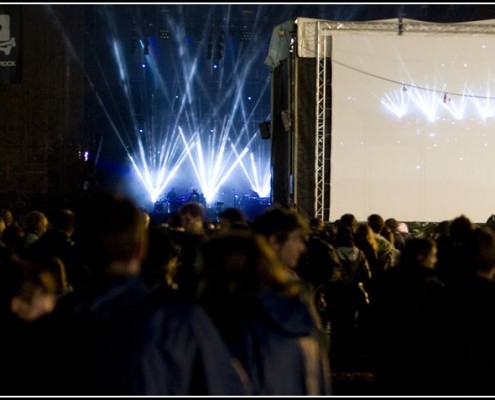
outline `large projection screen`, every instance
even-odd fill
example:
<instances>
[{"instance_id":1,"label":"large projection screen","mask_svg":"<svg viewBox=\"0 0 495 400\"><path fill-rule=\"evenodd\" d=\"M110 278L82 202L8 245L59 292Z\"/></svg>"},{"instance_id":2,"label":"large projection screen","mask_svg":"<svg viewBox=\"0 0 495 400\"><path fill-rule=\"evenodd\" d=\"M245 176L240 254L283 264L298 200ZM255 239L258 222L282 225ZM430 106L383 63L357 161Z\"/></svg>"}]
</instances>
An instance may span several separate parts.
<instances>
[{"instance_id":1,"label":"large projection screen","mask_svg":"<svg viewBox=\"0 0 495 400\"><path fill-rule=\"evenodd\" d=\"M332 65L332 134L330 214L336 219L345 213L352 213L361 221L374 213L404 221L435 221L450 220L463 214L474 222L483 223L495 212L495 35L487 33L404 32L336 31L332 33L331 61Z\"/></svg>"}]
</instances>

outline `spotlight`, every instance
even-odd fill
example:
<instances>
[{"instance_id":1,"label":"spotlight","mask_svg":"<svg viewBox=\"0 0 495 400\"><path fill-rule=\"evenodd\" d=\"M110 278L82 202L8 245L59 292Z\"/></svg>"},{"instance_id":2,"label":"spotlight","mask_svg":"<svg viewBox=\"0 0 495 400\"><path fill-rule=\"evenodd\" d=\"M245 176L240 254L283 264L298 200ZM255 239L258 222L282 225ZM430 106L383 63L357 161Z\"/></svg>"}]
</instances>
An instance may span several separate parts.
<instances>
[{"instance_id":1,"label":"spotlight","mask_svg":"<svg viewBox=\"0 0 495 400\"><path fill-rule=\"evenodd\" d=\"M219 35L217 39L217 44L216 49L215 58L219 60L223 59L224 41L224 30L220 31Z\"/></svg>"},{"instance_id":2,"label":"spotlight","mask_svg":"<svg viewBox=\"0 0 495 400\"><path fill-rule=\"evenodd\" d=\"M270 139L270 122L268 121L264 121L266 122L263 122L259 125L260 133L262 139Z\"/></svg>"},{"instance_id":3,"label":"spotlight","mask_svg":"<svg viewBox=\"0 0 495 400\"><path fill-rule=\"evenodd\" d=\"M159 39L170 39L170 33L169 29L160 29L159 32Z\"/></svg>"},{"instance_id":4,"label":"spotlight","mask_svg":"<svg viewBox=\"0 0 495 400\"><path fill-rule=\"evenodd\" d=\"M251 32L248 30L247 29L243 29L241 32L241 41L250 41L251 39Z\"/></svg>"},{"instance_id":5,"label":"spotlight","mask_svg":"<svg viewBox=\"0 0 495 400\"><path fill-rule=\"evenodd\" d=\"M142 42L142 46L144 54L144 55L148 55L149 53L149 42L147 37L146 36Z\"/></svg>"}]
</instances>

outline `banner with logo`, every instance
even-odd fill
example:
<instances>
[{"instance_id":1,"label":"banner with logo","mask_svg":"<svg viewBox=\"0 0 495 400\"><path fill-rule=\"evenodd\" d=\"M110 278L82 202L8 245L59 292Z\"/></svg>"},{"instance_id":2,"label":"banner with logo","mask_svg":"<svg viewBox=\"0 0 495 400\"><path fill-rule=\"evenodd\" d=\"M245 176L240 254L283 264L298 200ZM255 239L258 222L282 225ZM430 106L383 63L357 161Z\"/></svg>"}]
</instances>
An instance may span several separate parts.
<instances>
[{"instance_id":1,"label":"banner with logo","mask_svg":"<svg viewBox=\"0 0 495 400\"><path fill-rule=\"evenodd\" d=\"M16 83L20 83L21 79L21 65L20 58L21 52L20 39L21 7L14 5L0 5L0 84Z\"/></svg>"}]
</instances>

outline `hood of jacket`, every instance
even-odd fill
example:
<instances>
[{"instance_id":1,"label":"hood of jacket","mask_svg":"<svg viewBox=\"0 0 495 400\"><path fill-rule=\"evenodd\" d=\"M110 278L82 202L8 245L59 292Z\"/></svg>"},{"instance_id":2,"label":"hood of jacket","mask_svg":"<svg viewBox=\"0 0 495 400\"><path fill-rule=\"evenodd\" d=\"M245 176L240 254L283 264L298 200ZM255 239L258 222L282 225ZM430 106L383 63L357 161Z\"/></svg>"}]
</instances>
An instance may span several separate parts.
<instances>
[{"instance_id":1,"label":"hood of jacket","mask_svg":"<svg viewBox=\"0 0 495 400\"><path fill-rule=\"evenodd\" d=\"M286 334L293 336L299 336L308 335L316 325L306 304L297 296L286 296L274 293L264 293L258 296L258 305L263 316L271 322L277 329L282 331Z\"/></svg>"},{"instance_id":2,"label":"hood of jacket","mask_svg":"<svg viewBox=\"0 0 495 400\"><path fill-rule=\"evenodd\" d=\"M336 249L340 259L344 261L351 262L355 262L358 258L360 253L359 248L355 247L337 247L337 249Z\"/></svg>"}]
</instances>

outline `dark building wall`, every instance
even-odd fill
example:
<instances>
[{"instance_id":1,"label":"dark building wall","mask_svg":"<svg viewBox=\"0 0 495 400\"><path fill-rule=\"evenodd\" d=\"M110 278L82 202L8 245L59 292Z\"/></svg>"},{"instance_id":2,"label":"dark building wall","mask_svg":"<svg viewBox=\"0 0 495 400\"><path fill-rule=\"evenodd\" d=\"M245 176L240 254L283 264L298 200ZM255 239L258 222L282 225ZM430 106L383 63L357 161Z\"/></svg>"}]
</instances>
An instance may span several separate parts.
<instances>
[{"instance_id":1,"label":"dark building wall","mask_svg":"<svg viewBox=\"0 0 495 400\"><path fill-rule=\"evenodd\" d=\"M21 83L0 84L0 182L0 204L15 209L43 208L47 206L65 206L77 201L82 192L81 171L83 162L79 155L83 149L84 91L84 72L81 66L84 40L84 8L80 6L62 5L20 5L20 36L17 47L20 52L21 72Z\"/></svg>"}]
</instances>

